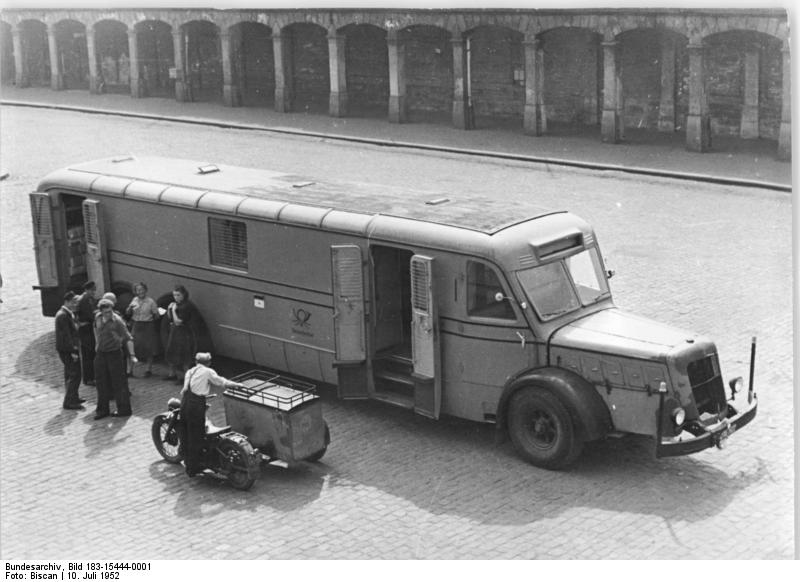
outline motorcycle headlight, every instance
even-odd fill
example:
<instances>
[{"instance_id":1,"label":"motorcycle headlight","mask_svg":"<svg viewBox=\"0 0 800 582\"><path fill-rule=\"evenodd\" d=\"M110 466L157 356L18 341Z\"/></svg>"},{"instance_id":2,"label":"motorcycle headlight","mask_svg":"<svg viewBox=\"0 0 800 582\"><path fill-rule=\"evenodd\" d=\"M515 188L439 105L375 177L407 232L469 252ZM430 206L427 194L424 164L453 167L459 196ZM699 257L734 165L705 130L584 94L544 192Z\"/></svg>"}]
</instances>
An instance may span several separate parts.
<instances>
[{"instance_id":1,"label":"motorcycle headlight","mask_svg":"<svg viewBox=\"0 0 800 582\"><path fill-rule=\"evenodd\" d=\"M677 427L681 426L685 420L686 414L685 410L681 407L676 407L672 412L672 419Z\"/></svg>"}]
</instances>

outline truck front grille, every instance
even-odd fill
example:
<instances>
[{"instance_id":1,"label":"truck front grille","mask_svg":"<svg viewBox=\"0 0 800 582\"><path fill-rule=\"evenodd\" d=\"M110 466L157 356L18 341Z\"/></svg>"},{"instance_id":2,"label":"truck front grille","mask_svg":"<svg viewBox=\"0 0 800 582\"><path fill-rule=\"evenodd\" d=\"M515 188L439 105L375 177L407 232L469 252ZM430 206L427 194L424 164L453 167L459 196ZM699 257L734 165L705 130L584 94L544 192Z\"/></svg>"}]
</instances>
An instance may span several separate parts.
<instances>
[{"instance_id":1,"label":"truck front grille","mask_svg":"<svg viewBox=\"0 0 800 582\"><path fill-rule=\"evenodd\" d=\"M690 363L687 368L689 378L699 415L703 413L717 414L726 409L726 398L723 381L719 371L719 367L716 355L711 355L704 358Z\"/></svg>"}]
</instances>

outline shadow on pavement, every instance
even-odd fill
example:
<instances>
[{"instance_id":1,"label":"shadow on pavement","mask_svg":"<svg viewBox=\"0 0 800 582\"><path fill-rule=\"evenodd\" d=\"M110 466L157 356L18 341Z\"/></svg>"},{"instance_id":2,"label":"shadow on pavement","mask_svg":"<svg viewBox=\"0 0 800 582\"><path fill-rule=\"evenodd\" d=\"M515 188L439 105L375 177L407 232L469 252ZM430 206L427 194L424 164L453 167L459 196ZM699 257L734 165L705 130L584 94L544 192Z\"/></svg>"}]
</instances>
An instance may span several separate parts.
<instances>
[{"instance_id":1,"label":"shadow on pavement","mask_svg":"<svg viewBox=\"0 0 800 582\"><path fill-rule=\"evenodd\" d=\"M238 491L223 479L210 474L204 474L190 479L186 474L182 464L173 464L160 460L150 464L149 470L151 478L162 483L167 493L174 494L171 510L175 517L183 519L202 519L231 510L253 511L263 507L270 507L279 512L287 513L310 504L319 498L325 481L323 465L313 466L303 463L291 468L285 468L262 463L259 478L249 491Z\"/></svg>"},{"instance_id":2,"label":"shadow on pavement","mask_svg":"<svg viewBox=\"0 0 800 582\"><path fill-rule=\"evenodd\" d=\"M15 362L14 375L18 377L25 378L48 384L55 390L63 391L63 366L55 349L55 331L43 334L31 341L22 351Z\"/></svg>"},{"instance_id":3,"label":"shadow on pavement","mask_svg":"<svg viewBox=\"0 0 800 582\"><path fill-rule=\"evenodd\" d=\"M89 426L84 438L87 459L99 456L102 453L107 453L111 448L123 446L132 437L131 433L119 434L127 423L128 418L119 418L107 417L103 419L95 421L93 413L83 416L83 421Z\"/></svg>"},{"instance_id":4,"label":"shadow on pavement","mask_svg":"<svg viewBox=\"0 0 800 582\"><path fill-rule=\"evenodd\" d=\"M660 516L666 521L699 522L724 510L740 492L769 476L765 463L758 458L754 469L731 476L695 456L658 460L653 457L650 442L642 439L607 440L589 445L573 469L557 472L533 467L517 457L510 442L494 445L494 428L453 419L446 419L435 422L388 410L376 403L355 403L345 412L341 404L326 407L326 417L331 427L332 439L328 461L332 467L329 487L375 487L391 495L405 499L422 509L435 514L454 515L486 524L510 525L525 524L553 518L567 511L582 508ZM369 427L369 435L361 432L358 459L351 454L339 464L336 446L348 435L337 434L337 426L359 424ZM339 420L340 414L347 417L346 423Z\"/></svg>"}]
</instances>

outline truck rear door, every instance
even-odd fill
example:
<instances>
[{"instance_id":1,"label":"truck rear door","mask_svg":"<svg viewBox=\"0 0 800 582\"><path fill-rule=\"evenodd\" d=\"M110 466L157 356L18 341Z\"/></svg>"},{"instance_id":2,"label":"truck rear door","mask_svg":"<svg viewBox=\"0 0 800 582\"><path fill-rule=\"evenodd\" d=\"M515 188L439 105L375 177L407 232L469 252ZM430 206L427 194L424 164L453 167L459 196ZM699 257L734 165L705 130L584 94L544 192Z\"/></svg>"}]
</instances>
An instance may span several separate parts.
<instances>
[{"instance_id":1,"label":"truck rear door","mask_svg":"<svg viewBox=\"0 0 800 582\"><path fill-rule=\"evenodd\" d=\"M39 283L39 287L57 287L59 283L52 209L50 195L43 192L34 192L29 194L32 214L34 241L34 247Z\"/></svg>"}]
</instances>

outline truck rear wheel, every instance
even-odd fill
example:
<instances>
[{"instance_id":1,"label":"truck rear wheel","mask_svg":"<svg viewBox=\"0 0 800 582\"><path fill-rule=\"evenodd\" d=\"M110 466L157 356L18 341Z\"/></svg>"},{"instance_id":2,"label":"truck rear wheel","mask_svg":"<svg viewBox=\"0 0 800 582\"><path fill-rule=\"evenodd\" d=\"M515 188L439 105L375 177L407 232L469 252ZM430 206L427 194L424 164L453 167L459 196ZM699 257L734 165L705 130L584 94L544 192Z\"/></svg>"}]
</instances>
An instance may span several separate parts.
<instances>
[{"instance_id":1,"label":"truck rear wheel","mask_svg":"<svg viewBox=\"0 0 800 582\"><path fill-rule=\"evenodd\" d=\"M547 390L534 388L522 388L513 395L509 406L508 421L510 437L518 453L531 464L548 469L564 469L575 461L582 451L583 443L579 437L568 409L556 396Z\"/></svg>"}]
</instances>

